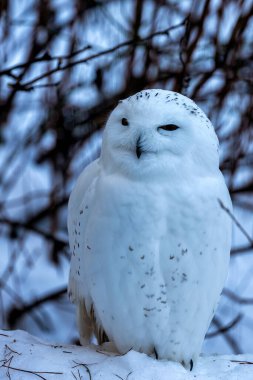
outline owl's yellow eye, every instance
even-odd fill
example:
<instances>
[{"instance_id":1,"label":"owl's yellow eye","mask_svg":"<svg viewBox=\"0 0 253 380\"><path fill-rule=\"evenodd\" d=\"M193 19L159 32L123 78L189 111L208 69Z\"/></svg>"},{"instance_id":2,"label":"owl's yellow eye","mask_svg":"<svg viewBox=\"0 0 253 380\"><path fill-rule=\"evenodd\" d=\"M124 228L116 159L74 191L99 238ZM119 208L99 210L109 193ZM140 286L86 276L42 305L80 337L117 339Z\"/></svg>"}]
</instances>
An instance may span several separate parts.
<instances>
[{"instance_id":1,"label":"owl's yellow eye","mask_svg":"<svg viewBox=\"0 0 253 380\"><path fill-rule=\"evenodd\" d=\"M125 126L128 126L129 124L128 120L126 118L122 118L121 120L121 124Z\"/></svg>"},{"instance_id":2,"label":"owl's yellow eye","mask_svg":"<svg viewBox=\"0 0 253 380\"><path fill-rule=\"evenodd\" d=\"M162 129L162 130L169 131L174 131L179 128L177 125L173 124L166 124L168 125L163 125L158 127L158 131Z\"/></svg>"}]
</instances>

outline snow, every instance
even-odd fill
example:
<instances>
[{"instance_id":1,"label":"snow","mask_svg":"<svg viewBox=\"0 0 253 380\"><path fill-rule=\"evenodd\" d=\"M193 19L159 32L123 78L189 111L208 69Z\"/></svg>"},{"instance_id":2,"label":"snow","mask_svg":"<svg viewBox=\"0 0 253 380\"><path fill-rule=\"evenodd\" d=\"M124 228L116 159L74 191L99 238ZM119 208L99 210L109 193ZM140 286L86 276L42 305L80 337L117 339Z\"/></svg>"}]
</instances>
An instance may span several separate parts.
<instances>
[{"instance_id":1,"label":"snow","mask_svg":"<svg viewBox=\"0 0 253 380\"><path fill-rule=\"evenodd\" d=\"M253 379L253 355L247 355L201 356L192 372L187 371L181 364L168 361L159 361L146 355L131 350L123 356L110 351L110 344L99 346L91 345L84 347L69 345L56 345L44 342L22 330L12 331L0 330L0 379L23 380L35 379L52 380L95 380L99 379L108 380L116 379L127 380L190 380L205 380L224 380Z\"/></svg>"}]
</instances>

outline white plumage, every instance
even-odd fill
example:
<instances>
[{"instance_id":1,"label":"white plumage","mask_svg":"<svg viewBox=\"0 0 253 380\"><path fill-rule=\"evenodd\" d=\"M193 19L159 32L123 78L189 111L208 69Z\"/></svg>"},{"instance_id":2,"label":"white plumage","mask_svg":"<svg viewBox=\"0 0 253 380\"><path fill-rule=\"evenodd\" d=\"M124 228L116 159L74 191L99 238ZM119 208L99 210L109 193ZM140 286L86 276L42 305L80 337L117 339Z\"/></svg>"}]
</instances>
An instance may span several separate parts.
<instances>
[{"instance_id":1,"label":"white plumage","mask_svg":"<svg viewBox=\"0 0 253 380\"><path fill-rule=\"evenodd\" d=\"M219 200L231 210L231 200L222 175L219 169L218 141L211 122L193 101L175 92L153 89L140 92L120 102L108 119L104 133L101 157L89 165L81 174L70 198L68 220L69 237L72 254L69 282L69 292L71 299L77 306L78 323L82 345L88 343L94 331L101 343L107 336L121 353L132 349L149 354L155 354L158 358L179 361L190 369L199 355L206 331L214 314L227 275L231 238L231 218L220 206Z\"/></svg>"}]
</instances>

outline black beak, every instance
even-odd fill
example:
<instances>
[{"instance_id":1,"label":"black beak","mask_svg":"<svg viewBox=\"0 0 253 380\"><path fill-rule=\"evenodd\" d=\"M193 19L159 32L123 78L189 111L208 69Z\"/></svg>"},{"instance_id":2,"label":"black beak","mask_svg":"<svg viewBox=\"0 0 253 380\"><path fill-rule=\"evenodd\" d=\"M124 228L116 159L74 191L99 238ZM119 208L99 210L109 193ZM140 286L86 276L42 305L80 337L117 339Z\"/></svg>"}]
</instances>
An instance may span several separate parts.
<instances>
[{"instance_id":1,"label":"black beak","mask_svg":"<svg viewBox=\"0 0 253 380\"><path fill-rule=\"evenodd\" d=\"M139 137L136 144L136 155L138 159L139 159L142 153L141 145L140 144L140 139L141 141L140 137Z\"/></svg>"}]
</instances>

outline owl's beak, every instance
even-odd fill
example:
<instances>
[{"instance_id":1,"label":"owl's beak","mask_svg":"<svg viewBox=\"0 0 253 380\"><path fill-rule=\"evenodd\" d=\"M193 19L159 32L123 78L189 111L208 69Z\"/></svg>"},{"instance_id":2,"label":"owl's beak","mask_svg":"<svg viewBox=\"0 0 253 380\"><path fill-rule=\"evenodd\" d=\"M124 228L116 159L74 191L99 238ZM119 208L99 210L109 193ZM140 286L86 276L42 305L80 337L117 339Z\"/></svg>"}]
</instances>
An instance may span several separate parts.
<instances>
[{"instance_id":1,"label":"owl's beak","mask_svg":"<svg viewBox=\"0 0 253 380\"><path fill-rule=\"evenodd\" d=\"M140 145L141 137L139 137L136 143L136 155L138 159L139 159L142 153L141 144Z\"/></svg>"}]
</instances>

